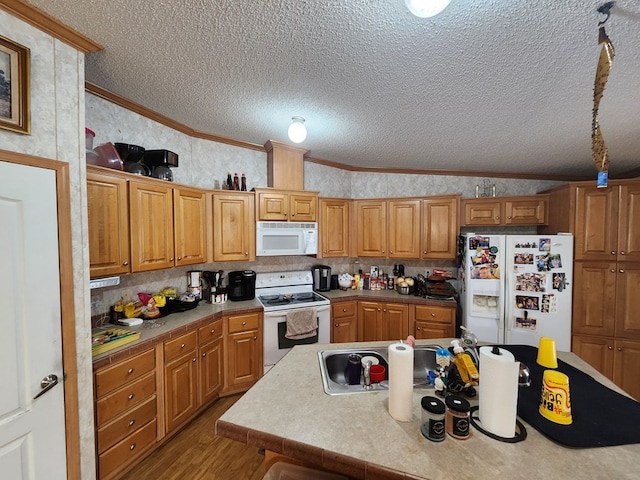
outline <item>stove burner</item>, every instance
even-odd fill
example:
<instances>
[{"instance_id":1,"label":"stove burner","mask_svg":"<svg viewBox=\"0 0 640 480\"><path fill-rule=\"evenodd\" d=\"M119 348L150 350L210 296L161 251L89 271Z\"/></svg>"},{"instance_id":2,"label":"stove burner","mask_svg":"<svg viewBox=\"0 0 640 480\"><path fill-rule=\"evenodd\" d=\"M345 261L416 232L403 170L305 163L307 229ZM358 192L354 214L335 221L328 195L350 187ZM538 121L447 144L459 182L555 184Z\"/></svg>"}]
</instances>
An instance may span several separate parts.
<instances>
[{"instance_id":1,"label":"stove burner","mask_svg":"<svg viewBox=\"0 0 640 480\"><path fill-rule=\"evenodd\" d=\"M295 295L296 300L312 300L315 298L315 294L311 292L307 292L309 293L300 293Z\"/></svg>"}]
</instances>

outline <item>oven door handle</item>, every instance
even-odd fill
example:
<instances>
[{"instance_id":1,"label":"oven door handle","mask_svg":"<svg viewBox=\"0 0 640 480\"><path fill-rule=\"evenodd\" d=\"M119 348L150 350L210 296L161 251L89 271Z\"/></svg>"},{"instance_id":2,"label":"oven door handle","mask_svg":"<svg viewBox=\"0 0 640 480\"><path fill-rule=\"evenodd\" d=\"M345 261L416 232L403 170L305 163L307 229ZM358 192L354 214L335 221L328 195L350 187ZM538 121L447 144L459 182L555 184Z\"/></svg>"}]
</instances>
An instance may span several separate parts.
<instances>
[{"instance_id":1,"label":"oven door handle","mask_svg":"<svg viewBox=\"0 0 640 480\"><path fill-rule=\"evenodd\" d=\"M279 310L275 311L273 311L267 312L266 310L263 314L265 318L268 317L277 317L286 315L286 310ZM316 308L317 313L326 311L330 309L330 305L320 305L322 306L310 307L311 308Z\"/></svg>"}]
</instances>

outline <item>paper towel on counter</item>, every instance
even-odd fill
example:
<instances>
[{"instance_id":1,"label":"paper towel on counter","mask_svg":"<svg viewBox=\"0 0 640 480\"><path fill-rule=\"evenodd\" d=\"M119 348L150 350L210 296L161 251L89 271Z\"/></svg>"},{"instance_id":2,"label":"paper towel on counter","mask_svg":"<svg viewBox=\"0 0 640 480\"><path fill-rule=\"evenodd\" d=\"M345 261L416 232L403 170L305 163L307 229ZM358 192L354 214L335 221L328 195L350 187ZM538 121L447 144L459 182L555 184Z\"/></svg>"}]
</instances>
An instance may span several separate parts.
<instances>
[{"instance_id":1,"label":"paper towel on counter","mask_svg":"<svg viewBox=\"0 0 640 480\"><path fill-rule=\"evenodd\" d=\"M493 353L492 347L480 347L480 354L479 365L480 369L479 398L479 418L483 428L489 432L504 438L511 438L515 437L518 389L518 381L520 364L515 359L513 353L498 347L498 353Z\"/></svg>"},{"instance_id":2,"label":"paper towel on counter","mask_svg":"<svg viewBox=\"0 0 640 480\"><path fill-rule=\"evenodd\" d=\"M388 348L388 355L389 375L388 379L389 389L389 413L395 420L407 422L412 420L413 404L413 375L414 355L413 348L409 345L405 343L393 343Z\"/></svg>"}]
</instances>

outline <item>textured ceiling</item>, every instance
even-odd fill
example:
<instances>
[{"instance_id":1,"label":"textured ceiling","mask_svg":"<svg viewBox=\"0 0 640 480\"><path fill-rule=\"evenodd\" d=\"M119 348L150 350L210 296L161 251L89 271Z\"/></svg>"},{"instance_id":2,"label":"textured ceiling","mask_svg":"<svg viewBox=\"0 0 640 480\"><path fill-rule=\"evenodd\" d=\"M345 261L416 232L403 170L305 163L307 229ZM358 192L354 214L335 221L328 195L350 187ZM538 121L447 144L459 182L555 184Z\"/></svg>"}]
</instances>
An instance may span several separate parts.
<instances>
[{"instance_id":1,"label":"textured ceiling","mask_svg":"<svg viewBox=\"0 0 640 480\"><path fill-rule=\"evenodd\" d=\"M454 0L442 14L428 20L411 16L402 0L109 0L33 0L29 2L102 45L105 50L86 55L86 80L198 130L260 145L270 139L290 144L285 133L293 115L305 117L309 135L300 146L309 149L311 157L359 167L515 172L537 175L596 176L591 149L591 120L594 79L599 52L597 23L605 17L597 12L601 0ZM621 176L640 167L640 3L635 0L617 1L605 28L616 49L616 56L600 108L599 120L610 155L610 177Z\"/></svg>"}]
</instances>

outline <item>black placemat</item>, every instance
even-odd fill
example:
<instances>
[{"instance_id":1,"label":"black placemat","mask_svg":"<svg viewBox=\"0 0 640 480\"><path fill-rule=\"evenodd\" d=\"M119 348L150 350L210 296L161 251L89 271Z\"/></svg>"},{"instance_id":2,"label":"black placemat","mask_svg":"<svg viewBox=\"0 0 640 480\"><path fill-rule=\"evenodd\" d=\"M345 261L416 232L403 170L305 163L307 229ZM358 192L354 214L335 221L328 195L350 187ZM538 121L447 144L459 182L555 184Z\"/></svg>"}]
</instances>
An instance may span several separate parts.
<instances>
[{"instance_id":1,"label":"black placemat","mask_svg":"<svg viewBox=\"0 0 640 480\"><path fill-rule=\"evenodd\" d=\"M515 359L527 365L531 372L531 387L519 387L517 415L548 438L564 446L582 448L611 446L640 443L640 404L632 399L616 392L598 382L594 378L559 359L557 370L569 376L570 399L573 423L569 425L559 425L543 417L539 412L543 372L545 368L536 363L537 348L525 345L499 345L514 354Z\"/></svg>"}]
</instances>

